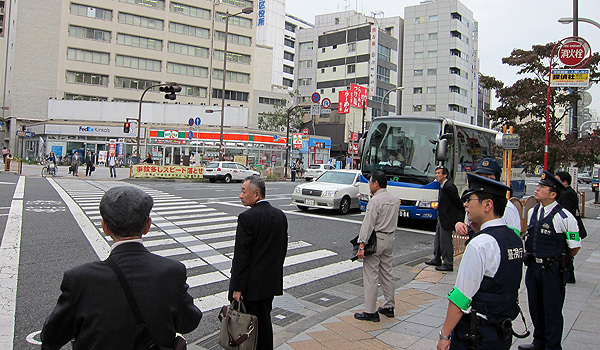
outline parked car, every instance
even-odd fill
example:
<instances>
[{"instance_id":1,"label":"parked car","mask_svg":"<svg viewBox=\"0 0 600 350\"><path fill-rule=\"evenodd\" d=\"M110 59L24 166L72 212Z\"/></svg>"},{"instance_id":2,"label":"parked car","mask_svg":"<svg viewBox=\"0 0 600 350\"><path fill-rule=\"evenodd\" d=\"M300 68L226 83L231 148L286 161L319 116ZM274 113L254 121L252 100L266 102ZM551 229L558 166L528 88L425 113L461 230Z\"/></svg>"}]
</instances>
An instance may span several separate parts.
<instances>
[{"instance_id":1,"label":"parked car","mask_svg":"<svg viewBox=\"0 0 600 350\"><path fill-rule=\"evenodd\" d=\"M358 208L358 188L360 180L360 171L356 170L327 170L318 177L315 181L298 185L295 189L292 195L292 203L296 205L301 210L307 210L310 208L320 208L337 210L342 214L346 214L351 209Z\"/></svg>"},{"instance_id":2,"label":"parked car","mask_svg":"<svg viewBox=\"0 0 600 350\"><path fill-rule=\"evenodd\" d=\"M203 177L207 179L212 183L216 182L217 180L221 180L227 183L233 181L237 181L242 182L245 178L249 176L256 175L260 176L260 173L249 169L245 166L239 163L228 161L224 161L220 162L211 162L204 168Z\"/></svg>"},{"instance_id":3,"label":"parked car","mask_svg":"<svg viewBox=\"0 0 600 350\"><path fill-rule=\"evenodd\" d=\"M578 176L578 182L580 183L584 183L588 184L592 183L592 178L589 174L585 173L579 173Z\"/></svg>"},{"instance_id":4,"label":"parked car","mask_svg":"<svg viewBox=\"0 0 600 350\"><path fill-rule=\"evenodd\" d=\"M329 164L314 164L309 166L306 170L304 174L304 178L308 181L313 180L311 179L316 178L324 172L326 171L335 169L335 167Z\"/></svg>"}]
</instances>

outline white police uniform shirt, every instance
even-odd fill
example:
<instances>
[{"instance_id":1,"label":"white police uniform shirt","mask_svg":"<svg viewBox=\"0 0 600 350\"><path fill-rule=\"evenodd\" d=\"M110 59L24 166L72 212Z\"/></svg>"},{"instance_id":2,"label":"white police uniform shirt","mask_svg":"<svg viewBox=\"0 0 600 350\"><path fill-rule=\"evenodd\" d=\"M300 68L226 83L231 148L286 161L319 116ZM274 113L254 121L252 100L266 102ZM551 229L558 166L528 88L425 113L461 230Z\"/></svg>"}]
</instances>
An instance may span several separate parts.
<instances>
[{"instance_id":1,"label":"white police uniform shirt","mask_svg":"<svg viewBox=\"0 0 600 350\"><path fill-rule=\"evenodd\" d=\"M507 226L512 229L518 231L518 234L520 234L521 228L521 218L517 208L515 207L513 203L509 200L507 203L502 219ZM467 215L465 215L465 221L464 221L467 225L471 225Z\"/></svg>"},{"instance_id":2,"label":"white police uniform shirt","mask_svg":"<svg viewBox=\"0 0 600 350\"><path fill-rule=\"evenodd\" d=\"M552 222L553 226L557 233L561 233L565 234L566 239L568 248L571 249L579 248L582 246L578 234L577 236L577 240L570 239L568 232L579 232L579 230L577 222L573 215L566 209L562 208L561 210L567 217L563 219L561 215L557 213L553 218ZM546 217L555 207L558 204L555 200L554 202L544 207L541 204L539 212L543 212L543 217ZM535 207L528 210L528 227L531 220L532 215ZM538 215L542 215L541 213Z\"/></svg>"},{"instance_id":3,"label":"white police uniform shirt","mask_svg":"<svg viewBox=\"0 0 600 350\"><path fill-rule=\"evenodd\" d=\"M480 234L473 238L467 246L461 261L456 281L455 286L470 302L479 289L484 276L490 277L494 277L501 263L501 255L500 248L495 238L490 235L484 234ZM481 228L482 230L489 227L504 226L505 224L503 218L491 220L483 224ZM462 309L463 312L468 313L471 309Z\"/></svg>"}]
</instances>

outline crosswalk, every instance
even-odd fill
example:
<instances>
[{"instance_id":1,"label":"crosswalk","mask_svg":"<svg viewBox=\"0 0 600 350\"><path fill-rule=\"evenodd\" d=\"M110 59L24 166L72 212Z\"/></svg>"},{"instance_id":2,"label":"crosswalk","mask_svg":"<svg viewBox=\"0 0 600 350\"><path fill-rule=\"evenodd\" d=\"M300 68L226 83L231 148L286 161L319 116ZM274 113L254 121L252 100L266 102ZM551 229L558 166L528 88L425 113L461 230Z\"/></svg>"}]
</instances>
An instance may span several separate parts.
<instances>
[{"instance_id":1,"label":"crosswalk","mask_svg":"<svg viewBox=\"0 0 600 350\"><path fill-rule=\"evenodd\" d=\"M144 238L144 244L153 253L181 261L188 270L188 283L195 303L203 312L216 309L227 303L227 293L238 217L211 207L211 203L204 204L143 186L136 186L152 196L154 200L154 206L151 214L152 228ZM339 256L336 252L326 249L320 249L305 241L289 239L288 250L284 265L284 289L289 289L360 268L359 263L349 261L346 256ZM114 186L124 185L115 181L84 181L68 179L53 179L74 202L96 229L96 233L104 242L107 249L112 242L110 238L102 233L99 203L105 191Z\"/></svg>"}]
</instances>

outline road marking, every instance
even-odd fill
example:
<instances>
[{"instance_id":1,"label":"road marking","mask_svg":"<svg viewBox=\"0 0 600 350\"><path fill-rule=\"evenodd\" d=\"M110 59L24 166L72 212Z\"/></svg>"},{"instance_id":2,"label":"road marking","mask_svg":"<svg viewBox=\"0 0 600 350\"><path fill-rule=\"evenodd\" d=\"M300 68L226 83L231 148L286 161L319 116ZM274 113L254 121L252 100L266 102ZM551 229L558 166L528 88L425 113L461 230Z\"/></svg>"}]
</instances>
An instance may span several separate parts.
<instances>
[{"instance_id":1,"label":"road marking","mask_svg":"<svg viewBox=\"0 0 600 350\"><path fill-rule=\"evenodd\" d=\"M290 256L286 256L284 263L284 267L295 265L306 262L313 261L324 258L337 255L337 253L327 250L323 249L321 250L313 251L305 253L298 254Z\"/></svg>"},{"instance_id":2,"label":"road marking","mask_svg":"<svg viewBox=\"0 0 600 350\"><path fill-rule=\"evenodd\" d=\"M13 197L4 232L0 246L0 349L12 350L15 327L16 301L20 250L23 208L23 197L25 181L25 176L20 176L17 183Z\"/></svg>"},{"instance_id":3,"label":"road marking","mask_svg":"<svg viewBox=\"0 0 600 350\"><path fill-rule=\"evenodd\" d=\"M229 278L218 272L211 272L204 274L196 275L187 277L187 283L190 288L206 285L227 280Z\"/></svg>"}]
</instances>

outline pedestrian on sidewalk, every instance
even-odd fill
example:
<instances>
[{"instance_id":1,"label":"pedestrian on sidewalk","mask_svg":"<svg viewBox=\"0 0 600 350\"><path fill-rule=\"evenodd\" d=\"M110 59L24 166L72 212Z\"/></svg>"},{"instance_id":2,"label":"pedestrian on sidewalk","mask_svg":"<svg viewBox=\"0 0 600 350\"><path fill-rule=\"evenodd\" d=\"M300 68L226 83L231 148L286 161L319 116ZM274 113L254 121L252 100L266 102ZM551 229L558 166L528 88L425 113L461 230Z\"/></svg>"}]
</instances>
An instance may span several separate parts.
<instances>
[{"instance_id":1,"label":"pedestrian on sidewalk","mask_svg":"<svg viewBox=\"0 0 600 350\"><path fill-rule=\"evenodd\" d=\"M86 176L91 176L95 168L94 163L94 158L91 151L89 150L88 149L87 154L85 159L86 169Z\"/></svg>"},{"instance_id":2,"label":"pedestrian on sidewalk","mask_svg":"<svg viewBox=\"0 0 600 350\"><path fill-rule=\"evenodd\" d=\"M533 344L518 345L519 350L561 349L561 342L564 323L562 312L566 291L565 272L568 259L575 256L581 247L577 223L573 215L556 201L566 189L562 182L549 172L544 170L534 193L534 197L540 202L529 210L527 232L525 243L526 256L524 263L528 266L525 277L530 313L534 327Z\"/></svg>"},{"instance_id":3,"label":"pedestrian on sidewalk","mask_svg":"<svg viewBox=\"0 0 600 350\"><path fill-rule=\"evenodd\" d=\"M257 350L273 350L273 332L271 319L272 303L275 295L283 295L283 264L287 252L288 232L288 224L286 215L279 209L274 207L265 200L266 188L265 181L258 176L250 176L245 179L239 197L243 205L251 208L239 214L236 234L229 289L229 300L243 301L248 313L257 316L258 320Z\"/></svg>"},{"instance_id":4,"label":"pedestrian on sidewalk","mask_svg":"<svg viewBox=\"0 0 600 350\"><path fill-rule=\"evenodd\" d=\"M7 162L5 161L6 157L9 152L7 148L5 147L3 147L2 151L3 163Z\"/></svg>"},{"instance_id":5,"label":"pedestrian on sidewalk","mask_svg":"<svg viewBox=\"0 0 600 350\"><path fill-rule=\"evenodd\" d=\"M108 162L110 173L110 177L116 177L116 162L115 151L109 151L111 152L108 158Z\"/></svg>"},{"instance_id":6,"label":"pedestrian on sidewalk","mask_svg":"<svg viewBox=\"0 0 600 350\"><path fill-rule=\"evenodd\" d=\"M450 179L448 179L449 173L447 168L440 166L435 169L435 178L440 184L438 200L438 218L434 240L434 258L425 262L425 264L435 266L437 271L453 271L453 259L454 253L452 239L452 232L455 228L456 223L464 220L465 213L463 205L458 194L458 189Z\"/></svg>"},{"instance_id":7,"label":"pedestrian on sidewalk","mask_svg":"<svg viewBox=\"0 0 600 350\"><path fill-rule=\"evenodd\" d=\"M368 203L365 215L357 241L360 245L357 255L358 259L363 259L363 277L365 310L361 313L354 313L354 319L378 322L380 321L379 312L390 318L394 317L395 299L394 300L395 288L394 279L392 273L392 262L394 253L395 231L397 227L398 214L400 205L399 198L387 191L387 178L382 171L371 172L369 183L370 192L372 196ZM374 233L377 238L377 245L376 252L368 256L364 255L365 244ZM381 285L385 300L382 307L376 308L376 301L378 293L378 280Z\"/></svg>"},{"instance_id":8,"label":"pedestrian on sidewalk","mask_svg":"<svg viewBox=\"0 0 600 350\"><path fill-rule=\"evenodd\" d=\"M78 152L79 151L75 150L72 157L72 172L73 176L78 176L79 158Z\"/></svg>"},{"instance_id":9,"label":"pedestrian on sidewalk","mask_svg":"<svg viewBox=\"0 0 600 350\"><path fill-rule=\"evenodd\" d=\"M297 162L293 161L290 168L291 168L291 181L294 182L295 182L296 178L297 166Z\"/></svg>"},{"instance_id":10,"label":"pedestrian on sidewalk","mask_svg":"<svg viewBox=\"0 0 600 350\"><path fill-rule=\"evenodd\" d=\"M178 333L189 333L197 327L203 314L195 305L186 282L186 267L180 262L151 253L143 245L142 236L148 233L152 223L149 215L153 205L152 197L140 190L130 186L110 188L104 195L100 203L101 224L105 235L110 236L113 242L110 254L106 261L91 262L66 271L61 284L61 293L56 306L45 322L41 334L42 350L59 349L71 340L73 349L97 350L104 349L146 349L146 337L137 321L129 301L116 273L120 270L131 291L131 298L135 300L143 322L157 347L171 349ZM116 271L108 265L116 264Z\"/></svg>"},{"instance_id":11,"label":"pedestrian on sidewalk","mask_svg":"<svg viewBox=\"0 0 600 350\"><path fill-rule=\"evenodd\" d=\"M475 172L475 174L498 181L500 181L502 169L496 160L492 158L484 158L479 162ZM511 201L507 201L506 207L502 218L508 227L512 229L520 236L521 232L521 217L518 210ZM469 236L467 243L478 233L480 229L477 223L473 223L469 221L468 216L465 215L465 219L464 222L458 222L455 226L455 231L460 235L465 236Z\"/></svg>"},{"instance_id":12,"label":"pedestrian on sidewalk","mask_svg":"<svg viewBox=\"0 0 600 350\"><path fill-rule=\"evenodd\" d=\"M577 218L579 206L579 201L577 192L571 187L571 176L568 172L562 171L556 172L556 178L564 185L566 189L560 196L557 201L564 208L570 212L573 216ZM566 283L575 283L576 281L574 273L574 257L571 257L568 262L567 266L565 279ZM578 232L581 232L581 228L578 226Z\"/></svg>"},{"instance_id":13,"label":"pedestrian on sidewalk","mask_svg":"<svg viewBox=\"0 0 600 350\"><path fill-rule=\"evenodd\" d=\"M469 184L469 190L463 197L466 212L470 221L479 225L481 229L467 246L460 265L455 286L448 294L449 304L445 320L439 335L437 350L449 349L450 345L454 349L509 349L512 342L512 330L511 321L517 317L520 311L518 303L518 294L522 276L523 262L523 243L520 236L515 235L513 230L507 226L502 218L507 203L506 194L511 188L495 180L469 173L467 176Z\"/></svg>"}]
</instances>

